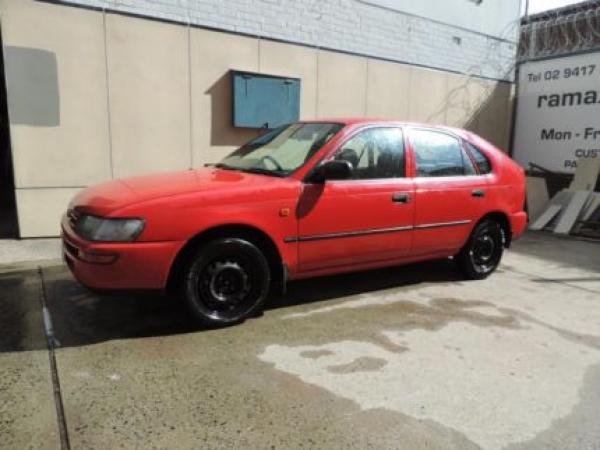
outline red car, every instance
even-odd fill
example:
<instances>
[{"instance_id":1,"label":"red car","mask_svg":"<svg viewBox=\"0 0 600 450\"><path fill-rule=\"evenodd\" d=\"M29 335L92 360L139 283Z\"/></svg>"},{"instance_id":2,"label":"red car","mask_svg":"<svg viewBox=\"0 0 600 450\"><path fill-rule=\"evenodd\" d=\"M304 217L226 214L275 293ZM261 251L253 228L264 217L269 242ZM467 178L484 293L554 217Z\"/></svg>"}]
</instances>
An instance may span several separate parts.
<instances>
[{"instance_id":1,"label":"red car","mask_svg":"<svg viewBox=\"0 0 600 450\"><path fill-rule=\"evenodd\" d=\"M200 322L213 326L238 322L260 310L272 286L283 287L290 280L453 256L468 279L484 279L498 267L504 248L522 234L526 225L524 172L516 163L488 142L470 132L458 129L385 121L355 120L304 121L276 128L247 143L216 164L200 169L111 181L84 190L74 198L62 222L64 256L75 277L86 286L97 289L178 289Z\"/></svg>"}]
</instances>

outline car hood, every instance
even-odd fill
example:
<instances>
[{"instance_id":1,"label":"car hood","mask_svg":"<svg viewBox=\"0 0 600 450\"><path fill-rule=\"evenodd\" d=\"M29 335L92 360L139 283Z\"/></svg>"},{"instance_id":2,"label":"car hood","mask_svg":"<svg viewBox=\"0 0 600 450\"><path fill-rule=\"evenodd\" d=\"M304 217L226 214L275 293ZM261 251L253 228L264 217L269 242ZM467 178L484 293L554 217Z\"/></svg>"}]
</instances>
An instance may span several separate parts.
<instances>
[{"instance_id":1,"label":"car hood","mask_svg":"<svg viewBox=\"0 0 600 450\"><path fill-rule=\"evenodd\" d=\"M72 201L70 207L92 214L103 215L130 205L155 199L191 193L205 192L221 190L238 189L246 187L255 189L266 185L282 182L282 178L214 168L203 168L201 169L157 174L117 180L106 182L84 189Z\"/></svg>"}]
</instances>

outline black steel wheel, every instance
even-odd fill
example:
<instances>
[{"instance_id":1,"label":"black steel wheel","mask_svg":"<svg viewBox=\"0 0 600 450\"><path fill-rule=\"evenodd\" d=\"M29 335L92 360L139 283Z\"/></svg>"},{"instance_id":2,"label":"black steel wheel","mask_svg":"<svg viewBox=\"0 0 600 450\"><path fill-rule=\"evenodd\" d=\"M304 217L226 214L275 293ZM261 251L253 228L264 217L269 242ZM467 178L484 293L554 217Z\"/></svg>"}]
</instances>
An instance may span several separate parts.
<instances>
[{"instance_id":1,"label":"black steel wheel","mask_svg":"<svg viewBox=\"0 0 600 450\"><path fill-rule=\"evenodd\" d=\"M201 246L192 257L182 280L182 289L183 295L191 311L203 325L212 327L228 325L240 322L259 311L262 307L269 291L270 277L269 265L263 253L252 243L240 238L221 238L209 242Z\"/></svg>"},{"instance_id":2,"label":"black steel wheel","mask_svg":"<svg viewBox=\"0 0 600 450\"><path fill-rule=\"evenodd\" d=\"M476 225L467 243L455 258L459 266L465 275L471 279L483 279L490 275L498 266L502 257L504 246L502 228L498 222L491 220L485 220Z\"/></svg>"}]
</instances>

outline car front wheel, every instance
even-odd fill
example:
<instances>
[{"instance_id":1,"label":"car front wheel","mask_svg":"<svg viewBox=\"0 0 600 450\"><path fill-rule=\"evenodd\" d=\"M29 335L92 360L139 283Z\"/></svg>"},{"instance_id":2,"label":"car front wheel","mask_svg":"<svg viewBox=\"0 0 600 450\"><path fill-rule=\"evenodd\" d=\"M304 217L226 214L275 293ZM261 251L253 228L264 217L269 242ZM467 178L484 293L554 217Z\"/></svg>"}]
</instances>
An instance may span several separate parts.
<instances>
[{"instance_id":1,"label":"car front wheel","mask_svg":"<svg viewBox=\"0 0 600 450\"><path fill-rule=\"evenodd\" d=\"M182 282L183 297L194 315L204 326L215 327L228 325L240 322L261 310L269 290L271 276L268 263L262 252L252 243L244 239L231 237L213 240L199 247L188 263Z\"/></svg>"},{"instance_id":2,"label":"car front wheel","mask_svg":"<svg viewBox=\"0 0 600 450\"><path fill-rule=\"evenodd\" d=\"M503 241L502 228L498 222L491 220L485 220L476 225L466 244L460 252L455 258L462 272L470 279L483 279L489 276L499 265L503 252Z\"/></svg>"}]
</instances>

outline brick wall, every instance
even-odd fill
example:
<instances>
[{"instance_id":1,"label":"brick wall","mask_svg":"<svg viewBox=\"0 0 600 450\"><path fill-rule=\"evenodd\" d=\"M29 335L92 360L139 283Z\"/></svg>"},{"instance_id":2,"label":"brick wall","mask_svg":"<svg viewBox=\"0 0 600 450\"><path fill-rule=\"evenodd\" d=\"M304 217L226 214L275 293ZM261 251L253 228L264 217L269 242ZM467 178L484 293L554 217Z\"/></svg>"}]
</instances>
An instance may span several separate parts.
<instances>
[{"instance_id":1,"label":"brick wall","mask_svg":"<svg viewBox=\"0 0 600 450\"><path fill-rule=\"evenodd\" d=\"M477 75L494 79L513 80L513 67L516 48L515 43L516 33L510 33L505 40L412 15L379 7L356 0L118 0L60 0L60 2L113 10L258 36L415 64L445 70Z\"/></svg>"}]
</instances>

